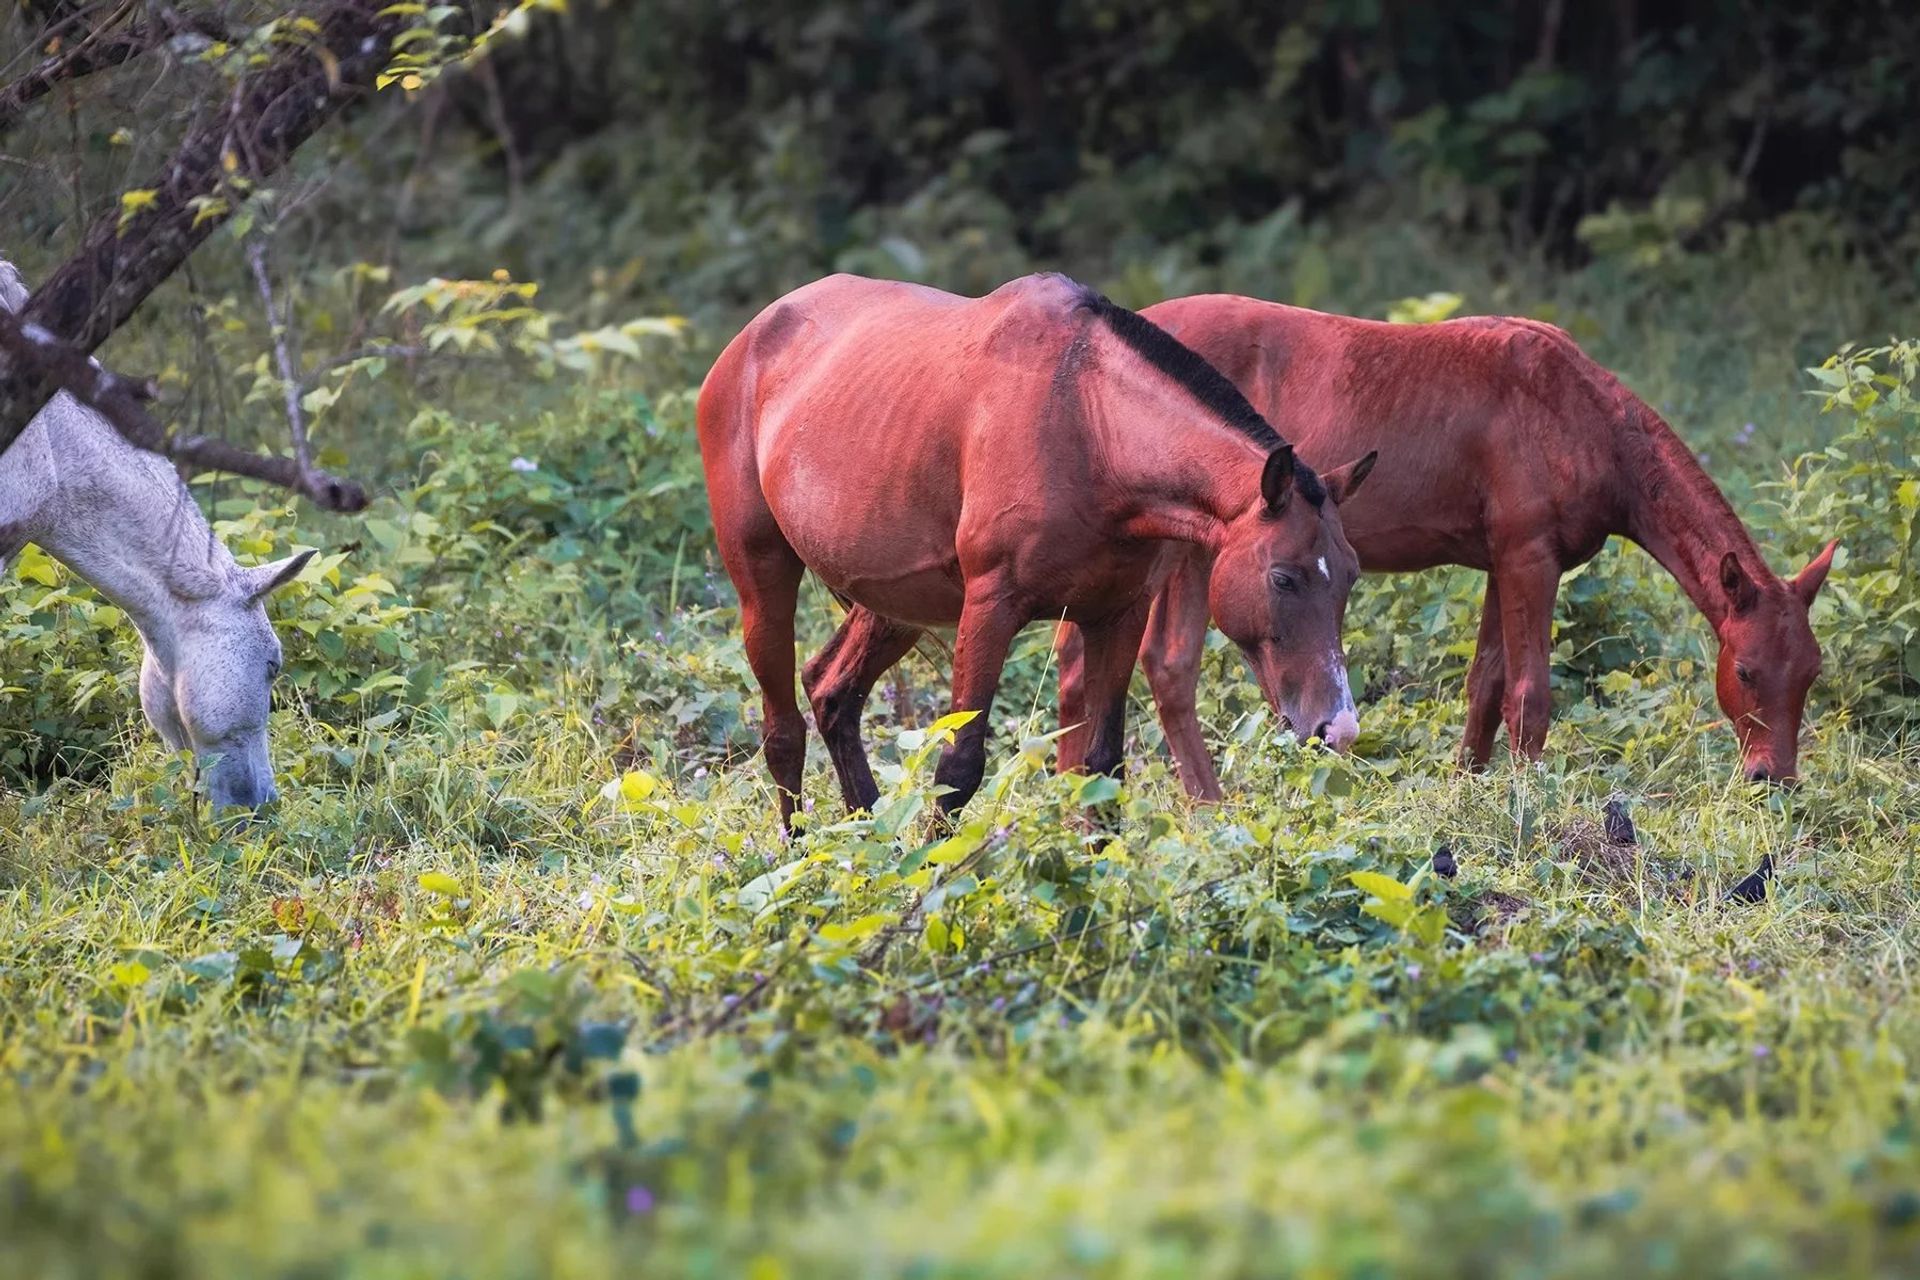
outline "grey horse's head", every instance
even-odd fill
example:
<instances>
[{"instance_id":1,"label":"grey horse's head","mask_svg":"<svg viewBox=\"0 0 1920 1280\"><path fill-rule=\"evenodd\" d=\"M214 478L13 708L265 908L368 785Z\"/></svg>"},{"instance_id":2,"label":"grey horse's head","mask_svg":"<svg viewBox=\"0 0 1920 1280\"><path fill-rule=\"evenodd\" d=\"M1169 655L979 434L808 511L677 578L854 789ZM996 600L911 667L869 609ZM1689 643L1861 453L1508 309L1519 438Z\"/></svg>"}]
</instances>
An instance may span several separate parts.
<instances>
[{"instance_id":1,"label":"grey horse's head","mask_svg":"<svg viewBox=\"0 0 1920 1280\"><path fill-rule=\"evenodd\" d=\"M277 798L267 736L272 684L282 669L282 649L264 610L264 597L296 577L314 552L308 551L271 564L233 569L211 589L175 603L173 634L162 648L148 642L140 674L139 694L146 717L169 747L194 753L209 801L216 807L258 808Z\"/></svg>"},{"instance_id":2,"label":"grey horse's head","mask_svg":"<svg viewBox=\"0 0 1920 1280\"><path fill-rule=\"evenodd\" d=\"M282 649L263 608L265 597L297 576L313 554L312 550L265 566L236 566L166 460L131 447L101 416L61 395L45 407L31 426L41 429L38 475L27 436L7 455L16 505L22 492L34 495L36 540L123 608L139 627L145 647L138 692L146 718L169 747L194 753L206 793L215 807L257 808L277 798L266 738L272 685L282 666ZM17 269L0 257L0 309L18 312L30 295ZM61 475L108 476L112 482L66 488ZM9 485L0 482L0 502L8 497Z\"/></svg>"}]
</instances>

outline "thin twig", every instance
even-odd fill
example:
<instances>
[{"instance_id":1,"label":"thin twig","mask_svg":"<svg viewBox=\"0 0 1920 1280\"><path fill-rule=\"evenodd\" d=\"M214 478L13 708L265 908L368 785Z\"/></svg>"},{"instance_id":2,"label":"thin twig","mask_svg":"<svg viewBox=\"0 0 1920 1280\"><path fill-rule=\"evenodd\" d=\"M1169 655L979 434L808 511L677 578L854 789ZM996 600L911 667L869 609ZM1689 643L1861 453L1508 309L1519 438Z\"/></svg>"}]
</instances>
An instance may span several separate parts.
<instances>
[{"instance_id":1,"label":"thin twig","mask_svg":"<svg viewBox=\"0 0 1920 1280\"><path fill-rule=\"evenodd\" d=\"M28 105L64 84L119 65L164 45L181 35L196 36L206 42L229 37L223 22L210 13L197 12L184 16L160 6L156 19L128 30L114 30L133 13L134 5L129 2L69 42L64 30L46 33L41 42L43 48L61 43L29 71L0 89L0 133L15 123Z\"/></svg>"},{"instance_id":2,"label":"thin twig","mask_svg":"<svg viewBox=\"0 0 1920 1280\"><path fill-rule=\"evenodd\" d=\"M326 375L340 368L368 359L420 359L431 354L426 347L394 344L374 344L354 349L322 361L302 377L299 384L301 391L309 391L320 384Z\"/></svg>"},{"instance_id":3,"label":"thin twig","mask_svg":"<svg viewBox=\"0 0 1920 1280\"><path fill-rule=\"evenodd\" d=\"M292 347L293 338L285 311L277 308L266 258L266 244L264 235L249 238L245 251L268 318L273 355L280 374L294 460L303 473L311 470L311 455L302 397L302 381L298 374L298 358Z\"/></svg>"}]
</instances>

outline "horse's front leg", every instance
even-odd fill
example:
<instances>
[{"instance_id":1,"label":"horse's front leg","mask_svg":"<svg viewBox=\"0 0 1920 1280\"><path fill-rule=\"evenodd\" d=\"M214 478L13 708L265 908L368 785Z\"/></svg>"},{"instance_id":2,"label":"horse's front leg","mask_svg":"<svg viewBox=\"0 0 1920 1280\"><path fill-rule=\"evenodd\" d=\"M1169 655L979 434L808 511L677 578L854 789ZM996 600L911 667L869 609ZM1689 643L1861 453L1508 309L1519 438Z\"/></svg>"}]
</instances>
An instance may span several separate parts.
<instances>
[{"instance_id":1,"label":"horse's front leg","mask_svg":"<svg viewBox=\"0 0 1920 1280\"><path fill-rule=\"evenodd\" d=\"M1197 689L1209 621L1208 584L1210 565L1198 551L1183 559L1153 601L1139 655L1169 747L1177 763L1180 779L1189 796L1200 801L1218 801L1223 794L1197 713Z\"/></svg>"},{"instance_id":2,"label":"horse's front leg","mask_svg":"<svg viewBox=\"0 0 1920 1280\"><path fill-rule=\"evenodd\" d=\"M1552 622L1560 575L1559 565L1550 552L1543 549L1505 559L1498 568L1501 627L1506 665L1506 683L1503 702L1510 749L1517 756L1537 760L1543 753L1551 715L1550 666Z\"/></svg>"},{"instance_id":3,"label":"horse's front leg","mask_svg":"<svg viewBox=\"0 0 1920 1280\"><path fill-rule=\"evenodd\" d=\"M1129 683L1146 627L1150 600L1143 599L1122 614L1106 622L1085 628L1083 679L1085 714L1092 733L1084 765L1089 772L1118 776L1122 771Z\"/></svg>"},{"instance_id":4,"label":"horse's front leg","mask_svg":"<svg viewBox=\"0 0 1920 1280\"><path fill-rule=\"evenodd\" d=\"M1030 612L1015 601L1011 593L993 580L975 580L968 584L955 642L952 708L955 712L974 711L979 714L956 731L954 740L944 751L935 772L935 783L950 790L938 800L942 815L952 815L975 794L983 778L992 704L1014 636L1030 618Z\"/></svg>"},{"instance_id":5,"label":"horse's front leg","mask_svg":"<svg viewBox=\"0 0 1920 1280\"><path fill-rule=\"evenodd\" d=\"M1061 621L1056 630L1054 648L1058 672L1060 727L1064 731L1057 744L1057 771L1061 773L1075 772L1083 767L1093 732L1087 718L1085 683L1086 642L1081 628L1075 623Z\"/></svg>"},{"instance_id":6,"label":"horse's front leg","mask_svg":"<svg viewBox=\"0 0 1920 1280\"><path fill-rule=\"evenodd\" d=\"M1501 718L1507 675L1497 580L1491 572L1487 576L1477 644L1466 681L1467 713L1460 753L1460 766L1471 771L1483 770L1490 761Z\"/></svg>"}]
</instances>

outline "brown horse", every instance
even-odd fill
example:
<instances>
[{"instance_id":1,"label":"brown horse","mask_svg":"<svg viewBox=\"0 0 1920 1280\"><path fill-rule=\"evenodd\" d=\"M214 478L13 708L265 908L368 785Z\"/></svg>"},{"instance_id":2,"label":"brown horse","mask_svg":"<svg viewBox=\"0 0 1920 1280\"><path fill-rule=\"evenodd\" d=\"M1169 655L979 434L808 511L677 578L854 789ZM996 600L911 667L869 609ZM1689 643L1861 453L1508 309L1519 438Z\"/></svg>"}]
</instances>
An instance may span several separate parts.
<instances>
[{"instance_id":1,"label":"brown horse","mask_svg":"<svg viewBox=\"0 0 1920 1280\"><path fill-rule=\"evenodd\" d=\"M1211 599L1220 627L1249 654L1264 693L1282 716L1342 741L1356 732L1337 628L1358 566L1335 509L1366 469L1359 465L1316 476L1220 373L1140 317L1058 275L1022 278L976 300L913 285L837 275L803 287L766 308L722 353L702 386L697 422L719 549L739 595L748 661L763 692L763 744L787 828L801 783L806 727L794 697L795 597L807 567L851 610L803 679L849 809L871 808L878 794L860 738L860 714L873 684L929 627L955 624L953 708L977 713L945 751L936 769L943 813L965 804L982 779L989 710L1014 633L1032 620L1070 618L1084 636L1081 695L1092 716L1091 766L1110 773L1120 766L1128 679L1170 546L1193 545L1215 562Z\"/></svg>"},{"instance_id":2,"label":"brown horse","mask_svg":"<svg viewBox=\"0 0 1920 1280\"><path fill-rule=\"evenodd\" d=\"M1611 534L1644 546L1676 579L1718 634L1718 700L1738 733L1747 778L1791 781L1807 692L1822 664L1807 614L1831 566L1832 542L1791 581L1775 576L1726 500L1667 424L1555 326L1520 318L1474 317L1425 326L1392 325L1216 294L1164 302L1143 313L1230 376L1257 407L1284 408L1301 455L1311 460L1391 445L1396 462L1390 476L1343 513L1345 528L1366 572L1402 572L1456 563L1488 573L1478 645L1467 679L1468 713L1460 760L1475 769L1488 762L1502 714L1515 753L1538 758L1548 725L1551 624L1560 575L1595 556ZM1187 552L1155 601L1141 658L1189 793L1217 798L1218 783L1193 710L1205 618L1206 553ZM1068 694L1079 641L1062 628L1063 716L1079 718Z\"/></svg>"}]
</instances>

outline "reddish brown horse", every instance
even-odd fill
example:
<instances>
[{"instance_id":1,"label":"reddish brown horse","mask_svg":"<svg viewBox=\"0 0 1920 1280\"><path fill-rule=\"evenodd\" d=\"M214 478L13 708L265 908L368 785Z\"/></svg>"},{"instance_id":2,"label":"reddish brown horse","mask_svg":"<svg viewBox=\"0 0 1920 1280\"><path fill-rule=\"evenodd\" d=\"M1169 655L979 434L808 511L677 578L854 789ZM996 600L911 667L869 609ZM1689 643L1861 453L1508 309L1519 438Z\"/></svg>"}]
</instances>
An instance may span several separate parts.
<instances>
[{"instance_id":1,"label":"reddish brown horse","mask_svg":"<svg viewBox=\"0 0 1920 1280\"><path fill-rule=\"evenodd\" d=\"M1027 277L974 300L911 285L836 275L793 292L764 310L722 353L703 386L697 416L718 545L739 596L748 659L764 695L763 745L787 827L801 782L806 728L794 695L796 591L808 567L850 608L849 615L803 678L849 808L871 807L878 794L860 738L859 718L871 686L930 627L955 623L953 707L981 713L960 730L935 770L947 813L965 803L982 779L988 713L1014 633L1034 619L1072 619L1084 637L1082 697L1092 717L1091 766L1113 772L1120 766L1127 684L1169 547L1190 544L1215 562L1211 593L1217 622L1249 655L1265 695L1290 721L1348 741L1356 731L1337 630L1358 566L1336 511L1364 467L1314 474L1220 374L1148 322L1060 276Z\"/></svg>"},{"instance_id":2,"label":"reddish brown horse","mask_svg":"<svg viewBox=\"0 0 1920 1280\"><path fill-rule=\"evenodd\" d=\"M1478 645L1468 676L1468 715L1460 759L1475 769L1488 761L1503 712L1513 750L1531 758L1541 754L1548 726L1551 623L1560 575L1596 555L1611 534L1644 546L1676 579L1718 634L1718 701L1736 728L1750 780L1792 780L1806 695L1822 664L1807 613L1831 566L1832 542L1791 581L1775 576L1726 500L1665 422L1554 326L1519 318L1476 317L1426 326L1388 325L1228 295L1169 300L1143 313L1227 374L1257 407L1281 410L1302 456L1312 460L1390 446L1396 465L1342 516L1364 571L1395 573L1457 563L1488 572ZM1217 798L1218 783L1193 710L1205 621L1206 554L1195 548L1174 572L1155 602L1141 659L1189 792ZM1079 719L1070 694L1079 642L1062 628L1063 715Z\"/></svg>"}]
</instances>

